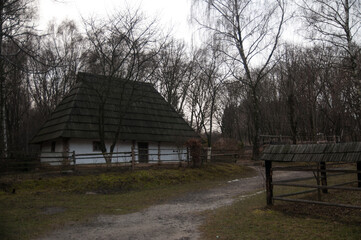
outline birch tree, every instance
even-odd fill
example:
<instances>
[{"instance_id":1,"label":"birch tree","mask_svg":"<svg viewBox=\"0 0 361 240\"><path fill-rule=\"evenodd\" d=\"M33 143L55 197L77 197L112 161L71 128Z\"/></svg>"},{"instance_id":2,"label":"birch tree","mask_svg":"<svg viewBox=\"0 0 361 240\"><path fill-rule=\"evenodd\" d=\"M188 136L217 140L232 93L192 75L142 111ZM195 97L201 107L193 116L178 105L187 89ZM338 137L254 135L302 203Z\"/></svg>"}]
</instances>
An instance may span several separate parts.
<instances>
[{"instance_id":1,"label":"birch tree","mask_svg":"<svg viewBox=\"0 0 361 240\"><path fill-rule=\"evenodd\" d=\"M225 63L225 59L221 49L222 47L221 43L214 39L213 39L208 42L204 48L199 50L200 52L200 56L197 60L197 63L199 71L199 79L201 87L201 91L203 92L201 97L196 98L196 104L202 119L204 119L200 122L207 139L208 148L212 146L212 136L214 127L215 115L218 110L220 110L220 95L222 94L224 81L225 82L230 74L229 70L224 63Z\"/></svg>"},{"instance_id":2,"label":"birch tree","mask_svg":"<svg viewBox=\"0 0 361 240\"><path fill-rule=\"evenodd\" d=\"M260 116L260 108L259 89L265 77L274 65L273 56L279 44L284 23L286 19L286 5L283 0L267 1L237 0L194 0L194 6L196 10L200 10L206 13L206 18L200 19L196 19L197 23L206 30L213 32L226 46L224 53L228 58L228 62L232 66L234 78L246 86L251 100L251 116L253 124L252 138L253 146L253 158L258 158L259 154Z\"/></svg>"}]
</instances>

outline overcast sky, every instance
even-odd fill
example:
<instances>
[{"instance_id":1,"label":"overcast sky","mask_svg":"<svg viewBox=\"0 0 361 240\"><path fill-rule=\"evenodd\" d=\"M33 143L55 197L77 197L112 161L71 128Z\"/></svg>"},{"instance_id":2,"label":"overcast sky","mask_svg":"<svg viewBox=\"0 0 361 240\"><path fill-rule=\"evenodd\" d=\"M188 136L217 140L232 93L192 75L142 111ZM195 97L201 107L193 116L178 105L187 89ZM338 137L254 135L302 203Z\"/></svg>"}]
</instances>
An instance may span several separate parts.
<instances>
[{"instance_id":1,"label":"overcast sky","mask_svg":"<svg viewBox=\"0 0 361 240\"><path fill-rule=\"evenodd\" d=\"M88 18L91 16L106 17L117 9L121 10L127 8L127 6L134 8L139 8L149 17L157 17L164 28L165 32L172 28L172 35L176 38L185 40L190 46L192 39L196 39L192 42L197 46L200 42L199 33L195 34L197 27L189 25L189 21L191 9L191 0L37 0L39 3L39 20L38 24L40 29L45 30L47 25L50 20L54 20L59 23L65 19L72 19L79 22L79 27L81 27L81 17ZM283 39L289 42L298 43L304 43L304 41L298 34L293 22L289 27L285 26L285 31L283 35Z\"/></svg>"},{"instance_id":2,"label":"overcast sky","mask_svg":"<svg viewBox=\"0 0 361 240\"><path fill-rule=\"evenodd\" d=\"M191 39L192 31L187 23L190 15L190 0L57 0L39 0L39 26L42 30L46 29L47 23L51 20L55 20L59 22L64 19L73 19L80 22L82 17L87 18L93 15L101 17L111 13L116 9L125 9L127 5L131 7L140 7L144 13L150 17L157 17L162 25L167 29L172 28L173 35L177 38L183 39L190 43Z\"/></svg>"}]
</instances>

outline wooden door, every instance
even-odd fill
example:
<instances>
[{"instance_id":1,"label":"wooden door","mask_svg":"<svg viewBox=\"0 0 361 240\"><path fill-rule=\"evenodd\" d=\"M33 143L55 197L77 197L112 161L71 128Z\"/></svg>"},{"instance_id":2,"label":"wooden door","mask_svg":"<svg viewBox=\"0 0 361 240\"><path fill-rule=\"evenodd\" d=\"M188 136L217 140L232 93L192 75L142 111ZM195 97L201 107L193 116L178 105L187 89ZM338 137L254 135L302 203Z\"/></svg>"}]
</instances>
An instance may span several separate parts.
<instances>
[{"instance_id":1,"label":"wooden door","mask_svg":"<svg viewBox=\"0 0 361 240\"><path fill-rule=\"evenodd\" d=\"M146 142L138 142L138 161L141 163L148 163L148 149L149 151L148 147L148 143Z\"/></svg>"}]
</instances>

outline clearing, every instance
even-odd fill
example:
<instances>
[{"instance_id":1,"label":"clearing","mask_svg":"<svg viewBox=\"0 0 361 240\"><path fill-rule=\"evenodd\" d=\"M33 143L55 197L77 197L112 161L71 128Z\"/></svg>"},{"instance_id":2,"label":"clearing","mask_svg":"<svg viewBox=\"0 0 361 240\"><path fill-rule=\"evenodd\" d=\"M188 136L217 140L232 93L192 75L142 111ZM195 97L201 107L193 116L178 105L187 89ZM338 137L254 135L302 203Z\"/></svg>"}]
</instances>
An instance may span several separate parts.
<instances>
[{"instance_id":1,"label":"clearing","mask_svg":"<svg viewBox=\"0 0 361 240\"><path fill-rule=\"evenodd\" d=\"M196 239L200 238L199 226L202 224L205 217L201 212L214 209L232 204L235 200L258 194L263 192L264 186L263 168L256 167L257 175L254 177L242 179L235 179L224 184L220 184L210 189L189 193L160 205L155 205L141 211L129 214L119 215L101 215L84 223L67 226L63 229L57 230L41 238L50 240L61 239L130 239ZM277 179L289 177L289 173L294 177L303 177L306 173L293 173L286 172L277 174Z\"/></svg>"}]
</instances>

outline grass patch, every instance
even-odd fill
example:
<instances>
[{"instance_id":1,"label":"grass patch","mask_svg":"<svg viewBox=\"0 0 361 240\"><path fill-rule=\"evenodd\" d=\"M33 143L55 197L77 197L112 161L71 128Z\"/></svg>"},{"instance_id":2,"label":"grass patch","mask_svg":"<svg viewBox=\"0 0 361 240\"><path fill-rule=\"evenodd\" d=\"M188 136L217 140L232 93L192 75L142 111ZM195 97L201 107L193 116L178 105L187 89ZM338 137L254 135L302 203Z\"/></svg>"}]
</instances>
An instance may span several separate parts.
<instances>
[{"instance_id":1,"label":"grass patch","mask_svg":"<svg viewBox=\"0 0 361 240\"><path fill-rule=\"evenodd\" d=\"M288 203L277 201L273 207L266 207L266 198L265 193L254 195L237 202L231 206L218 209L213 212L206 213L207 219L205 223L201 228L203 233L202 238L207 239L304 239L361 239L361 210L350 209L298 203ZM322 201L353 204L361 206L361 192L344 192L331 190L330 193L322 196ZM275 188L275 195L303 190L287 187L289 188ZM302 198L315 200L317 193L302 196ZM348 180L344 178L337 179L328 181L331 183L337 180Z\"/></svg>"},{"instance_id":2,"label":"grass patch","mask_svg":"<svg viewBox=\"0 0 361 240\"><path fill-rule=\"evenodd\" d=\"M154 204L160 203L190 191L196 191L210 187L216 181L249 176L253 174L253 170L248 168L231 164L211 164L199 169L182 168L178 169L142 170L133 172L113 173L107 173L95 175L83 176L54 177L35 180L7 181L2 183L5 190L0 192L0 239L30 239L65 225L74 224L88 220L100 214L124 214L140 210ZM16 194L10 194L12 189L16 189Z\"/></svg>"},{"instance_id":3,"label":"grass patch","mask_svg":"<svg viewBox=\"0 0 361 240\"><path fill-rule=\"evenodd\" d=\"M51 177L34 179L18 180L7 179L3 180L4 190L9 192L15 189L16 193L65 192L74 192L83 193L87 191L93 191L105 193L114 192L123 192L132 190L147 189L151 189L155 187L180 184L197 182L207 180L219 180L236 176L248 176L252 175L254 170L233 164L208 164L201 168L158 169L138 170L133 172L129 171L123 172L114 172L82 176Z\"/></svg>"}]
</instances>

